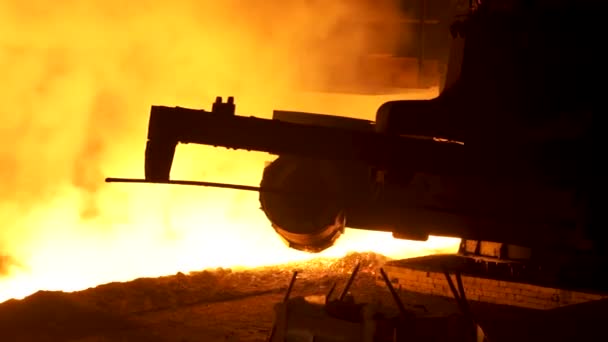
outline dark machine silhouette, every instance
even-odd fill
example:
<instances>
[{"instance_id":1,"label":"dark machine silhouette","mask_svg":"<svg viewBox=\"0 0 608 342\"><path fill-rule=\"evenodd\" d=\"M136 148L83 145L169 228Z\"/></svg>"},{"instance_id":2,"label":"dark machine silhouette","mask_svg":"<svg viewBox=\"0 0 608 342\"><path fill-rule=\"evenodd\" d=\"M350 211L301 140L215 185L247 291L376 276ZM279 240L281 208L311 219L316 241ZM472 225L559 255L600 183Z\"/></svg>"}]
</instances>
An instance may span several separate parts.
<instances>
[{"instance_id":1,"label":"dark machine silhouette","mask_svg":"<svg viewBox=\"0 0 608 342\"><path fill-rule=\"evenodd\" d=\"M236 115L233 97L224 102L218 97L211 111L153 105L151 110L145 160L145 182L208 185L218 184L169 180L176 144L191 143L267 152L280 156L265 168L260 187L221 185L260 192L260 203L273 228L293 248L313 252L324 250L337 240L345 227L391 232L398 238L425 240L431 235L462 237L461 255L468 257L482 256L503 260L506 267L484 268L480 272L560 287L606 289L606 231L600 203L604 191L603 168L597 138L602 126L598 120L604 60L602 50L601 1L489 1L476 1L467 15L456 19L449 29L452 37L448 69L442 92L435 99L387 102L378 109L375 122L316 114L276 111L272 120ZM490 252L480 248L482 242L495 243Z\"/></svg>"},{"instance_id":2,"label":"dark machine silhouette","mask_svg":"<svg viewBox=\"0 0 608 342\"><path fill-rule=\"evenodd\" d=\"M314 252L330 247L346 225L353 228L390 231L397 237L425 240L430 235L454 236L479 241L493 241L532 249L521 255L535 259L553 259L558 255L603 255L603 229L597 228L592 204L593 192L597 187L593 172L598 156L593 154L594 144L592 131L598 128L594 122L598 108L597 68L601 64L596 24L586 3L553 2L485 1L451 26L455 47L450 61L463 61L449 66L445 89L437 98L430 100L395 101L383 104L378 110L375 122L324 115L276 111L272 120L236 115L233 97L224 104L219 96L211 111L155 106L151 109L145 165L145 180L152 182L168 182L175 149L178 143L192 143L268 152L280 156L265 169L260 188L260 202L273 227L294 248Z\"/></svg>"}]
</instances>

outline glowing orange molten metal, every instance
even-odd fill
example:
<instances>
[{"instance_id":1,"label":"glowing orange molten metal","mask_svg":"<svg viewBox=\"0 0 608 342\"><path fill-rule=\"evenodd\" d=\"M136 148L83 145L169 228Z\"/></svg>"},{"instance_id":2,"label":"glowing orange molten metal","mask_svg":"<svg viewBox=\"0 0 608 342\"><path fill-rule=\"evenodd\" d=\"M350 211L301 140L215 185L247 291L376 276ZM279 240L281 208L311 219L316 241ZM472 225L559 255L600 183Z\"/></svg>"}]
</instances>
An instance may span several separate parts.
<instances>
[{"instance_id":1,"label":"glowing orange molten metal","mask_svg":"<svg viewBox=\"0 0 608 342\"><path fill-rule=\"evenodd\" d=\"M149 106L155 104L208 108L215 95L236 96L238 113L270 117L272 109L288 109L372 118L377 107L386 100L414 97L431 98L436 92L409 95L365 96L298 93L297 86L314 78L320 87L329 79L324 61L339 52L342 59L331 71L340 74L356 73L356 61L372 41L356 27L335 33L336 23L366 12L351 1L307 1L307 8L299 1L187 1L132 3L121 1L37 1L15 0L0 3L0 70L4 86L0 96L0 140L0 179L4 190L0 199L0 300L22 297L40 289L72 291L112 281L120 281L212 267L257 266L319 257L286 248L258 208L257 194L226 190L142 185L104 185L104 176L141 177ZM178 150L172 177L258 185L265 161L272 159L270 155L182 145ZM395 240L389 234L348 230L338 243L321 256L341 256L350 251L375 251L391 257L403 257L455 250L459 240L434 238L425 243ZM395 37L382 36L390 46Z\"/></svg>"}]
</instances>

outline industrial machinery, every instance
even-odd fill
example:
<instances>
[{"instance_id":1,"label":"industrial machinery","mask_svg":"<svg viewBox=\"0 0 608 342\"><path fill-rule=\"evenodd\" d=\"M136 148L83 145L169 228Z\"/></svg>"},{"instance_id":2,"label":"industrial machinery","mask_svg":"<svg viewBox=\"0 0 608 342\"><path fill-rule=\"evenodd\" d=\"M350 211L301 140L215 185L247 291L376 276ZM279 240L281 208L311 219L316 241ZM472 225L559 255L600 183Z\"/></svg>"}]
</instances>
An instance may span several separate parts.
<instances>
[{"instance_id":1,"label":"industrial machinery","mask_svg":"<svg viewBox=\"0 0 608 342\"><path fill-rule=\"evenodd\" d=\"M382 268L380 271L392 296L394 308L384 307L377 299L375 303L357 302L349 291L361 264L357 264L340 295L332 296L336 283L326 295L289 298L297 275L295 271L283 301L275 304L275 320L267 341L271 342L302 341L383 342L414 341L418 342L435 341L467 342L484 341L485 335L470 314L452 314L430 313L425 307L405 306ZM459 301L459 306L468 304Z\"/></svg>"},{"instance_id":2,"label":"industrial machinery","mask_svg":"<svg viewBox=\"0 0 608 342\"><path fill-rule=\"evenodd\" d=\"M145 159L145 182L203 185L215 184L171 180L170 173L176 145L183 142L272 153L279 157L265 168L260 187L221 185L238 189L260 191L260 203L273 228L292 248L313 252L324 250L335 242L346 227L391 232L398 238L425 240L431 235L462 237L461 254L483 256L515 262L503 271L526 280L546 281L562 286L606 288L599 270L606 266L606 235L596 203L602 188L598 158L594 153L599 105L598 68L602 63L597 2L489 0L475 2L466 16L457 19L450 29L453 39L444 91L434 100L391 101L380 106L374 122L318 114L276 111L272 120L236 115L234 98L217 98L211 111L153 105L151 109Z\"/></svg>"}]
</instances>

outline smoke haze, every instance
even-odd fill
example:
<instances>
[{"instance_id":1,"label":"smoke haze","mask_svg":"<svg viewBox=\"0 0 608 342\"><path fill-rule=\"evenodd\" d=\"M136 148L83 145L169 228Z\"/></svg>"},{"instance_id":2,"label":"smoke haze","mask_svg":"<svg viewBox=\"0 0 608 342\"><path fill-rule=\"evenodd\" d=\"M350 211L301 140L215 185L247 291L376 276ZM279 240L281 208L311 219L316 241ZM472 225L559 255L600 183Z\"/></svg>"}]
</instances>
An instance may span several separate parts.
<instances>
[{"instance_id":1,"label":"smoke haze","mask_svg":"<svg viewBox=\"0 0 608 342\"><path fill-rule=\"evenodd\" d=\"M363 28L339 26L370 13L367 7L348 0L318 1L131 1L53 1L14 0L0 2L0 72L4 86L0 96L0 163L0 180L3 190L0 200L0 216L3 220L0 236L0 273L0 290L6 298L42 288L75 289L104 281L175 272L180 269L237 264L257 253L256 246L271 246L254 264L281 261L273 246L282 246L258 209L256 195L205 189L169 189L165 187L105 185L102 180L107 176L141 177L149 106L158 104L208 109L215 95L236 96L238 113L269 117L274 108L331 112L371 117L380 101L328 98L315 102L295 91L298 87L323 86L330 78L326 70L344 74L355 73L358 57L373 45L390 46L402 38L392 35L375 36ZM173 177L257 184L267 154L228 152L222 149L179 147ZM390 1L376 6L377 15L391 15L394 4ZM226 257L226 248L236 252Z\"/></svg>"}]
</instances>

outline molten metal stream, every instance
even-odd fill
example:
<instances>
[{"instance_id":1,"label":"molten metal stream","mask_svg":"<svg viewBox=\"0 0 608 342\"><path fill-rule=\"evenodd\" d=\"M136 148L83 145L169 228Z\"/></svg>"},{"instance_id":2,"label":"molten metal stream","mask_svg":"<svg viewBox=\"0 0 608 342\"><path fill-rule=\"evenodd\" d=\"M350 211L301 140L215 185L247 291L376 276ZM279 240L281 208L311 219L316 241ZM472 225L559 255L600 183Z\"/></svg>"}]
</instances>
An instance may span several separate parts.
<instances>
[{"instance_id":1,"label":"molten metal stream","mask_svg":"<svg viewBox=\"0 0 608 342\"><path fill-rule=\"evenodd\" d=\"M271 117L273 108L336 114L371 119L382 102L409 97L426 98L436 96L436 90L386 96L366 96L302 93L297 88L327 88L329 80L336 75L356 76L358 59L373 44L395 45L397 36L375 36L356 27L341 31L339 22L365 15L369 11L347 0L327 1L149 1L143 9L139 4L115 0L55 2L14 0L0 2L0 70L5 86L0 94L0 143L0 180L3 190L0 200L0 299L21 298L39 290L78 290L104 283L164 275L212 267L250 267L310 259L321 256L341 256L350 251L375 251L395 258L456 250L458 240L434 238L425 243L396 240L389 234L348 230L336 245L320 255L305 254L285 247L260 211L257 193L183 187L148 185L129 187L103 184L104 175L142 177L148 109L154 104L207 108L216 95L235 95L239 112ZM223 183L259 184L264 163L271 155L194 146L179 146L172 176L176 179L202 179ZM390 0L385 8L376 5L379 15L394 16Z\"/></svg>"}]
</instances>

